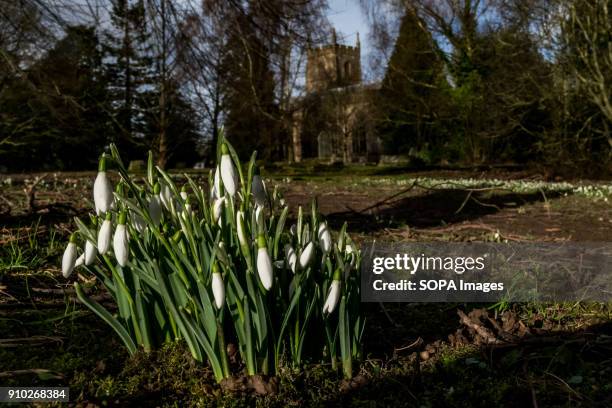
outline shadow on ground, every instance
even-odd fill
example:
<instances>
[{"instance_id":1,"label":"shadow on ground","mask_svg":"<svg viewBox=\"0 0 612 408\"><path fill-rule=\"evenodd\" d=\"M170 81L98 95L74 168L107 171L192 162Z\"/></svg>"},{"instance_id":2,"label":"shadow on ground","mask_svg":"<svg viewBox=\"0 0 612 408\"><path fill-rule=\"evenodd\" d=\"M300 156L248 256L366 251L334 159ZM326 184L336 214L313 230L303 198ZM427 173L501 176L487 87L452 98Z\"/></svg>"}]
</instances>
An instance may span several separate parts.
<instances>
[{"instance_id":1,"label":"shadow on ground","mask_svg":"<svg viewBox=\"0 0 612 408\"><path fill-rule=\"evenodd\" d=\"M561 193L550 193L546 196L540 193L511 193L471 192L460 189L441 189L421 195L417 195L386 201L384 197L376 204L363 209L355 209L332 213L327 215L331 225L335 228L339 228L344 221L348 222L350 230L367 233L371 233L386 227L406 225L418 228L426 228L478 219L483 216L496 213L508 208L517 208L535 202L544 202L549 199L559 197Z\"/></svg>"}]
</instances>

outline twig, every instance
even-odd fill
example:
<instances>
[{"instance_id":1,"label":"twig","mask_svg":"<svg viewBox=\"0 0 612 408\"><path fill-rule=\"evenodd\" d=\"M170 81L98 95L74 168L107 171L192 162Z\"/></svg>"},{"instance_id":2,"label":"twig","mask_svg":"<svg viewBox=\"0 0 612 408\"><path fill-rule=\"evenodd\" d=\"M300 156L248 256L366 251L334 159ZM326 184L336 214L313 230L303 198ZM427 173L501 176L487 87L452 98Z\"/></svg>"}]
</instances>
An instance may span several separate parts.
<instances>
[{"instance_id":1,"label":"twig","mask_svg":"<svg viewBox=\"0 0 612 408\"><path fill-rule=\"evenodd\" d=\"M487 344L500 344L503 342L497 338L490 330L475 322L470 318L461 310L457 310L457 314L458 314L462 323L473 330L486 341Z\"/></svg>"}]
</instances>

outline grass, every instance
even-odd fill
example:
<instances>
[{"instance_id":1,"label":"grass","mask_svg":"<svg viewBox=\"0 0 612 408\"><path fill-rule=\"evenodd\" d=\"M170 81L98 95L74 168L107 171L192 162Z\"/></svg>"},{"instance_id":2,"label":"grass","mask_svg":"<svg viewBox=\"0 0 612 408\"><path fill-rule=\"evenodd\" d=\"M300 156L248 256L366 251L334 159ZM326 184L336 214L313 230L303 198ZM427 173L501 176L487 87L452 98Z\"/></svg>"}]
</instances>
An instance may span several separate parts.
<instances>
[{"instance_id":1,"label":"grass","mask_svg":"<svg viewBox=\"0 0 612 408\"><path fill-rule=\"evenodd\" d=\"M458 304L386 304L384 309L376 304L366 305L368 324L364 338L367 357L361 362L355 383L347 383L330 366L309 364L299 371L286 368L279 376L279 393L259 397L250 392L228 392L216 385L210 369L205 365L194 364L184 343L172 344L150 354L139 353L130 359L114 334L97 318L75 300L68 283L60 277L58 266L70 217L26 219L17 211L14 215L17 221L3 225L0 250L0 385L34 386L39 385L69 386L72 400L84 405L91 403L98 406L214 406L235 407L338 406L371 407L378 406L435 407L494 406L585 407L612 406L612 305L597 303L467 305ZM448 338L462 328L456 314L456 308L467 310L489 306L492 314L511 313L533 331L543 330L563 338L557 342L530 344L493 350L471 341L453 345ZM323 192L334 190L363 192L379 198L378 186L391 187L402 185L401 176L365 181L339 171L336 175L283 185L289 189L304 185L307 190L315 186ZM573 192L567 196L548 197L550 211L568 217L589 213L596 219L609 217L609 204L599 196ZM491 231L481 234L467 232L463 235L452 233L435 236L441 240L497 239ZM73 186L71 177L66 199L82 212L86 205L81 191ZM525 204L519 202L514 210L519 218L534 213L541 202ZM410 229L413 222L395 214L394 228ZM61 180L48 185L41 195L65 190ZM423 340L423 346L407 348L420 336ZM559 222L581 223L563 217ZM30 368L44 371L16 373ZM335 199L320 197L321 204ZM18 184L7 193L17 194ZM389 238L389 232L382 231L380 236ZM6 193L10 186L4 186L0 194ZM279 173L277 181L287 176Z\"/></svg>"}]
</instances>

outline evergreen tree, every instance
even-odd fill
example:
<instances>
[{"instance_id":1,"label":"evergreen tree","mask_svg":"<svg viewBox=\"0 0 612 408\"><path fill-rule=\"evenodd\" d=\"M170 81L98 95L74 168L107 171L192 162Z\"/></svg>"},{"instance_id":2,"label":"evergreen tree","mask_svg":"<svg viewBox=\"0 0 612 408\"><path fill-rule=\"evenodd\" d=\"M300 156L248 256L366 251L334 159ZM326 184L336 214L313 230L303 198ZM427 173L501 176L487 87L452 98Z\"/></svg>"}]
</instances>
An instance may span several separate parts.
<instances>
[{"instance_id":1,"label":"evergreen tree","mask_svg":"<svg viewBox=\"0 0 612 408\"><path fill-rule=\"evenodd\" d=\"M436 52L431 36L415 12L408 8L401 22L399 34L382 83L379 98L379 129L384 138L385 144L393 151L406 153L412 148L421 149L436 142L436 132L434 112L438 108L440 88L444 81L442 75L443 70L442 63Z\"/></svg>"},{"instance_id":2,"label":"evergreen tree","mask_svg":"<svg viewBox=\"0 0 612 408\"><path fill-rule=\"evenodd\" d=\"M89 168L95 164L100 150L105 143L105 135L109 133L106 101L107 99L105 78L103 74L102 59L97 38L93 29L88 26L67 27L65 36L42 58L27 70L27 81L18 78L8 84L0 101L0 134L11 134L13 141L0 151L0 161L11 168L24 170L45 168L58 169L76 169Z\"/></svg>"},{"instance_id":3,"label":"evergreen tree","mask_svg":"<svg viewBox=\"0 0 612 408\"><path fill-rule=\"evenodd\" d=\"M113 114L113 125L114 131L109 140L115 142L127 157L140 157L149 146L147 139L147 111L150 107L149 102L155 87L154 68L152 55L144 0L112 0L111 22L113 27L105 32L105 61L109 84L109 92L112 99L111 106Z\"/></svg>"}]
</instances>

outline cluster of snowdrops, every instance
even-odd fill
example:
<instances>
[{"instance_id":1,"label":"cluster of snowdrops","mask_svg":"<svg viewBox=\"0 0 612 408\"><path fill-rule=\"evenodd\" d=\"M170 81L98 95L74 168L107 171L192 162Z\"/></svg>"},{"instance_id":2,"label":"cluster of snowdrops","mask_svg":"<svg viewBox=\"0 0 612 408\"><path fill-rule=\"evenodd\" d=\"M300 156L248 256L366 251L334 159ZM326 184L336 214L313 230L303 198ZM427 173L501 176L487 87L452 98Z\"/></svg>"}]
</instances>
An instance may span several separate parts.
<instances>
[{"instance_id":1,"label":"cluster of snowdrops","mask_svg":"<svg viewBox=\"0 0 612 408\"><path fill-rule=\"evenodd\" d=\"M359 275L360 254L343 227L334 235L317 211L316 200L306 212L299 206L295 223L287 225L288 207L277 190L268 191L256 168L254 154L244 170L230 143L221 136L217 148L218 167L209 175L209 188L199 185L185 174L185 185L179 188L170 175L154 165L150 153L146 177L137 178L129 175L115 146L111 145L110 155L102 155L93 191L95 210L87 223L75 217L77 230L70 238L62 260L62 273L67 278L76 268L89 284L102 284L116 302L116 311L111 311L87 296L81 283L74 283L78 299L111 326L131 353L141 349L149 351L166 342L184 340L196 361L208 361L218 382L243 368L248 375L274 374L284 367L298 369L308 363L327 361L335 368L341 367L345 377L352 377L352 361L360 357L364 320L360 312ZM230 343L237 344L240 364L230 366L227 349ZM119 173L119 181L113 189L106 167Z\"/></svg>"}]
</instances>

